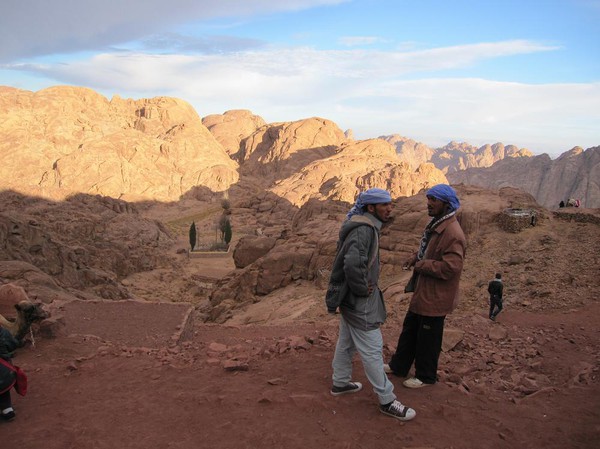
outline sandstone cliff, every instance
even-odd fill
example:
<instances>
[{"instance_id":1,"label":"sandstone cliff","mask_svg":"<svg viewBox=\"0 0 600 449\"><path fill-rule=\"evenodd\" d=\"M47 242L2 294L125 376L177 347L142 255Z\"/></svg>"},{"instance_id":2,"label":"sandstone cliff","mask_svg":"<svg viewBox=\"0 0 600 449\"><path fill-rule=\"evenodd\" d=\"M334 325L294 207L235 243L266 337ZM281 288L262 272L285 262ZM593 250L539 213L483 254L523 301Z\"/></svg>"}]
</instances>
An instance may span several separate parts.
<instances>
[{"instance_id":1,"label":"sandstone cliff","mask_svg":"<svg viewBox=\"0 0 600 449\"><path fill-rule=\"evenodd\" d=\"M221 114L212 114L202 118L202 122L224 148L227 153L231 156L235 156L239 152L241 142L260 128L266 125L266 122L260 117L246 110L231 110Z\"/></svg>"},{"instance_id":2,"label":"sandstone cliff","mask_svg":"<svg viewBox=\"0 0 600 449\"><path fill-rule=\"evenodd\" d=\"M393 197L410 196L429 186L447 181L444 175L430 163L423 163L415 171L399 159L391 145L380 139L371 139L342 145L335 154L308 164L292 175L276 184L271 190L275 194L286 199L296 206L301 206L311 198L318 199L332 199L352 203L360 191L375 186L389 190Z\"/></svg>"},{"instance_id":3,"label":"sandstone cliff","mask_svg":"<svg viewBox=\"0 0 600 449\"><path fill-rule=\"evenodd\" d=\"M223 191L238 180L237 165L202 123L195 111L188 103L178 99L162 97L133 101L114 97L111 101L89 89L62 86L42 90L34 93L16 89L2 88L0 99L0 187L57 199L76 193L103 194L114 198L176 200L196 186L204 186L214 191Z\"/></svg>"},{"instance_id":4,"label":"sandstone cliff","mask_svg":"<svg viewBox=\"0 0 600 449\"><path fill-rule=\"evenodd\" d=\"M510 158L504 159L487 168L474 168L448 174L449 182L476 185L492 189L497 189L507 186L517 187L533 195L539 203L549 208L556 208L562 200L566 202L569 198L580 199L582 207L593 208L600 208L600 147L595 147L585 150L576 147L553 160L546 154L529 158Z\"/></svg>"}]
</instances>

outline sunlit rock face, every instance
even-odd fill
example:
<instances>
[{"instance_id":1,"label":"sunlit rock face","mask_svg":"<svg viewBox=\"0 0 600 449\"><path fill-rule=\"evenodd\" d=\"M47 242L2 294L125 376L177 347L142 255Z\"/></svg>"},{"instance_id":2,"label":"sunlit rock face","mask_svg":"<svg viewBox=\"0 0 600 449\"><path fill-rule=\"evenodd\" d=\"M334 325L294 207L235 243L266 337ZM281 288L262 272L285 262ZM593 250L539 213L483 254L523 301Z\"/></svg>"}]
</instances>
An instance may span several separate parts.
<instances>
[{"instance_id":1,"label":"sunlit rock face","mask_svg":"<svg viewBox=\"0 0 600 449\"><path fill-rule=\"evenodd\" d=\"M0 187L56 199L62 199L73 193L88 193L128 199L176 200L195 187L202 186L214 191L223 191L238 180L237 163L231 159L221 145L202 123L194 109L187 102L173 98L162 97L138 100L125 100L118 97L109 100L89 89L62 86L32 92L9 88L0 89L0 176Z\"/></svg>"}]
</instances>

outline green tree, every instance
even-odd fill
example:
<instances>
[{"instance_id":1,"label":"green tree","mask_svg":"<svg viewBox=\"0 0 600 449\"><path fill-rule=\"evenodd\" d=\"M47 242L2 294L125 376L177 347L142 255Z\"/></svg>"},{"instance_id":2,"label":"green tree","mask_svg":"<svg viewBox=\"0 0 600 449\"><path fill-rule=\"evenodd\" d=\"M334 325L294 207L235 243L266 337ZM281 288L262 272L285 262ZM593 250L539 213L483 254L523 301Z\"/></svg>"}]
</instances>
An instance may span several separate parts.
<instances>
[{"instance_id":1,"label":"green tree","mask_svg":"<svg viewBox=\"0 0 600 449\"><path fill-rule=\"evenodd\" d=\"M195 222L192 222L192 223L189 230L189 241L191 248L192 252L194 250L196 243L196 238L197 234L196 229Z\"/></svg>"},{"instance_id":2,"label":"green tree","mask_svg":"<svg viewBox=\"0 0 600 449\"><path fill-rule=\"evenodd\" d=\"M229 220L227 216L223 214L223 215L220 216L219 221L217 227L220 232L220 238L221 242L225 242L225 232L227 224Z\"/></svg>"},{"instance_id":3,"label":"green tree","mask_svg":"<svg viewBox=\"0 0 600 449\"><path fill-rule=\"evenodd\" d=\"M224 236L224 240L227 245L231 242L232 234L232 229L231 224L229 220L227 220L225 224Z\"/></svg>"}]
</instances>

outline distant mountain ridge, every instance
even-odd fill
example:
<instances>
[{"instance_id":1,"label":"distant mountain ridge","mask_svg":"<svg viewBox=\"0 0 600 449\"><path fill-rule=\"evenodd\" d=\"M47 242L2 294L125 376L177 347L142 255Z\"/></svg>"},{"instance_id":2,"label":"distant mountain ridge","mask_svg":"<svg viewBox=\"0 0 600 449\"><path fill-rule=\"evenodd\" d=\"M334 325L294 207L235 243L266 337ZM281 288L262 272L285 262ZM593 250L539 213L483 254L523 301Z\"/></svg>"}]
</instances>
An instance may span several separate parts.
<instances>
[{"instance_id":1,"label":"distant mountain ridge","mask_svg":"<svg viewBox=\"0 0 600 449\"><path fill-rule=\"evenodd\" d=\"M580 199L582 207L593 208L600 208L600 145L586 150L576 147L553 160L546 154L528 158L507 158L497 162L489 168L472 168L447 174L449 181L454 184L460 183L470 185L475 185L490 189L498 189L508 186L516 187L534 196L539 204L549 208L557 208L561 201L567 202L569 198Z\"/></svg>"},{"instance_id":2,"label":"distant mountain ridge","mask_svg":"<svg viewBox=\"0 0 600 449\"><path fill-rule=\"evenodd\" d=\"M438 182L469 183L490 188L512 186L521 188L535 196L541 204L551 206L571 196L581 198L587 207L598 207L597 165L595 151L568 152L552 162L547 155L533 157L529 150L499 143L475 147L467 143L452 142L436 150L396 134L357 142L330 120L315 117L292 122L270 123L246 110L233 110L200 118L187 101L166 97L138 100L122 99L116 96L110 100L87 88L59 86L33 92L0 86L0 187L58 200L77 193L97 194L129 200L149 200L170 201L238 188L245 192L269 191L298 206L313 198L352 201L358 191L375 185L389 189L395 196L409 196Z\"/></svg>"},{"instance_id":3,"label":"distant mountain ridge","mask_svg":"<svg viewBox=\"0 0 600 449\"><path fill-rule=\"evenodd\" d=\"M383 139L394 145L399 156L414 168L423 162L431 162L445 174L476 167L489 167L498 161L508 157L532 157L534 153L524 148L520 149L514 145L504 145L503 143L487 144L478 148L467 143L452 141L443 147L432 149L422 143L395 134L387 136L379 136Z\"/></svg>"}]
</instances>

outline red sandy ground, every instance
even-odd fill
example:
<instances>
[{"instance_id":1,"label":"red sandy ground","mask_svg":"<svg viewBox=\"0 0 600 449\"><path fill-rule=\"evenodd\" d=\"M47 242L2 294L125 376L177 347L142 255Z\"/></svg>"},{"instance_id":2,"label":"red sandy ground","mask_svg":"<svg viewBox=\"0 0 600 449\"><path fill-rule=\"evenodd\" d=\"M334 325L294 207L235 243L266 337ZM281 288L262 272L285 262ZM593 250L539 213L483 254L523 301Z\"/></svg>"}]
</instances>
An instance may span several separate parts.
<instances>
[{"instance_id":1,"label":"red sandy ground","mask_svg":"<svg viewBox=\"0 0 600 449\"><path fill-rule=\"evenodd\" d=\"M166 448L437 448L598 448L600 443L600 389L598 378L600 306L594 304L574 313L536 314L508 310L499 316L500 325L533 332L539 329L560 331L571 338L550 339L539 348L545 357L544 372L559 388L546 389L517 401L500 390L466 392L445 381L420 390L405 389L398 378L392 378L400 401L418 410L416 419L406 424L380 414L359 360L355 365L355 378L366 386L359 394L337 397L330 396L330 364L337 333L336 318L323 322L274 326L225 326L196 324L193 339L176 347L158 349L129 347L78 334L54 339L38 339L35 346L20 349L15 362L29 372L30 390L26 397L14 396L17 419L9 423L0 422L1 448L37 449ZM217 342L248 356L248 371L225 371L208 346ZM570 368L580 360L596 360L594 381L580 386L568 384ZM310 337L314 343L307 349L292 349L279 354L276 343L292 335ZM399 331L398 317L383 327L385 340L393 347Z\"/></svg>"}]
</instances>

